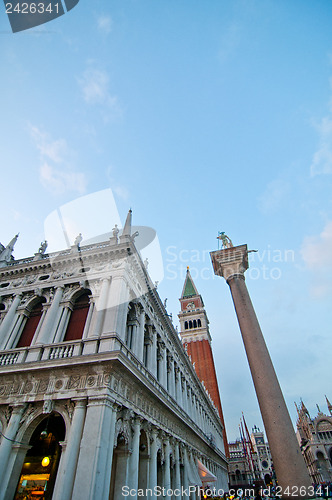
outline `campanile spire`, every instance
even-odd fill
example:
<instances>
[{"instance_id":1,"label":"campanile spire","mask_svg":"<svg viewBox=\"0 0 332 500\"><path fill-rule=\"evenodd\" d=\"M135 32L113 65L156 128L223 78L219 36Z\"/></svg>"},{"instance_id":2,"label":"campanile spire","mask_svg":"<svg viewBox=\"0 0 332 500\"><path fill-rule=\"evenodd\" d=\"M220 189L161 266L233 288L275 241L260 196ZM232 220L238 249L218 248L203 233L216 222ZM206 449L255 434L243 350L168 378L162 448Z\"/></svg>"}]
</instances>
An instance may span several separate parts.
<instances>
[{"instance_id":1,"label":"campanile spire","mask_svg":"<svg viewBox=\"0 0 332 500\"><path fill-rule=\"evenodd\" d=\"M203 300L196 287L192 277L188 266L180 300L181 310L178 316L180 321L180 333L183 345L195 368L196 373L210 395L218 411L223 428L223 437L226 456L229 456L228 445L223 415L212 350L211 345L212 340L209 330L209 321L204 306Z\"/></svg>"}]
</instances>

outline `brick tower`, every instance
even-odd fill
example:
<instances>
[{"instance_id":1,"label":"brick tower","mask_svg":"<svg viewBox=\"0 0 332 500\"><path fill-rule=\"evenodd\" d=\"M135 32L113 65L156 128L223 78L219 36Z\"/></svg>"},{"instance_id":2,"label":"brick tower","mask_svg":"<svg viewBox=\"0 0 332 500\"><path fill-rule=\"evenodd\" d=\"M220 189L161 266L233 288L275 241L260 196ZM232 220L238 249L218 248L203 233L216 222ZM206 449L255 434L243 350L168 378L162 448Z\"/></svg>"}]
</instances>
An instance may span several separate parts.
<instances>
[{"instance_id":1,"label":"brick tower","mask_svg":"<svg viewBox=\"0 0 332 500\"><path fill-rule=\"evenodd\" d=\"M180 323L180 333L183 345L191 361L200 380L204 385L218 410L223 429L223 437L226 456L229 457L228 443L227 438L218 386L211 344L211 336L209 330L209 323L202 298L198 292L194 283L188 266L180 301L181 307L181 311L178 316Z\"/></svg>"}]
</instances>

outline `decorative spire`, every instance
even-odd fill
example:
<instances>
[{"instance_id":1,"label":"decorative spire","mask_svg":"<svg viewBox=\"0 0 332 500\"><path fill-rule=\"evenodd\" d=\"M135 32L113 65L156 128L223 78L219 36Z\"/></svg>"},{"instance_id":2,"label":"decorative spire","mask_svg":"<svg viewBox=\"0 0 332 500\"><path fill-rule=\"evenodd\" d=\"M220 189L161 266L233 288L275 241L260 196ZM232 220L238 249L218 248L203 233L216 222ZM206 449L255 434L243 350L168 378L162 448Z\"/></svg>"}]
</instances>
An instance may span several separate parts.
<instances>
[{"instance_id":1,"label":"decorative spire","mask_svg":"<svg viewBox=\"0 0 332 500\"><path fill-rule=\"evenodd\" d=\"M130 209L127 215L126 221L123 229L122 236L131 236L132 218L132 210Z\"/></svg>"},{"instance_id":2,"label":"decorative spire","mask_svg":"<svg viewBox=\"0 0 332 500\"><path fill-rule=\"evenodd\" d=\"M10 263L14 258L12 254L14 247L19 235L19 232L2 251L0 255L0 267L4 267Z\"/></svg>"},{"instance_id":3,"label":"decorative spire","mask_svg":"<svg viewBox=\"0 0 332 500\"><path fill-rule=\"evenodd\" d=\"M326 395L325 396L326 400L328 409L329 410L331 417L332 415L332 406L328 399Z\"/></svg>"}]
</instances>

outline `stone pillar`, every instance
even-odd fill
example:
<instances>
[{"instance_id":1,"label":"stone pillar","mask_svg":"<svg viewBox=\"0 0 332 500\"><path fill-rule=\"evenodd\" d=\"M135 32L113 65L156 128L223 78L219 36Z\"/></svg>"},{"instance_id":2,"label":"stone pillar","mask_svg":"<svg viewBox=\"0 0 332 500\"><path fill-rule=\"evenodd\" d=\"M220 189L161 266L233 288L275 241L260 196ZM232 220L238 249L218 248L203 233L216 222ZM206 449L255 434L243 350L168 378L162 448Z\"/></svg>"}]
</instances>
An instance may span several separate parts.
<instances>
[{"instance_id":1,"label":"stone pillar","mask_svg":"<svg viewBox=\"0 0 332 500\"><path fill-rule=\"evenodd\" d=\"M175 392L175 378L174 363L174 359L170 353L169 360L169 391L170 395L174 398L176 397Z\"/></svg>"},{"instance_id":2,"label":"stone pillar","mask_svg":"<svg viewBox=\"0 0 332 500\"><path fill-rule=\"evenodd\" d=\"M181 491L181 483L180 464L180 463L179 443L175 442L174 445L174 449L175 469L175 482L174 480L175 488L173 489L180 489Z\"/></svg>"},{"instance_id":3,"label":"stone pillar","mask_svg":"<svg viewBox=\"0 0 332 500\"><path fill-rule=\"evenodd\" d=\"M85 500L108 500L109 494L111 472L112 464L114 440L116 412L113 402L109 397L97 397L89 398L84 427L75 479L75 483L71 500L81 500L83 491Z\"/></svg>"},{"instance_id":4,"label":"stone pillar","mask_svg":"<svg viewBox=\"0 0 332 500\"><path fill-rule=\"evenodd\" d=\"M57 326L55 321L59 311L59 306L62 299L63 293L63 287L57 287L56 291L51 304L46 314L37 338L35 344L41 344L52 343L54 338L54 334Z\"/></svg>"},{"instance_id":5,"label":"stone pillar","mask_svg":"<svg viewBox=\"0 0 332 500\"><path fill-rule=\"evenodd\" d=\"M16 435L19 428L20 422L21 419L26 406L25 404L19 405L12 406L12 411L9 422L7 427L4 431L5 438L3 437L1 442L0 449L0 465L1 463L0 472L0 484L2 484L2 481L6 472L7 465L8 463Z\"/></svg>"},{"instance_id":6,"label":"stone pillar","mask_svg":"<svg viewBox=\"0 0 332 500\"><path fill-rule=\"evenodd\" d=\"M102 331L103 323L105 315L105 311L107 306L107 302L110 282L109 278L103 279L100 293L95 310L96 318L92 329L89 336L99 337Z\"/></svg>"},{"instance_id":7,"label":"stone pillar","mask_svg":"<svg viewBox=\"0 0 332 500\"><path fill-rule=\"evenodd\" d=\"M64 305L63 306L62 312L59 324L55 335L54 342L55 343L59 343L64 340L63 339L65 334L71 311L69 307Z\"/></svg>"},{"instance_id":8,"label":"stone pillar","mask_svg":"<svg viewBox=\"0 0 332 500\"><path fill-rule=\"evenodd\" d=\"M135 346L135 353L140 362L143 362L144 342L145 317L145 311L142 305L140 304L139 303L140 310L139 319L138 317L139 325L136 333Z\"/></svg>"},{"instance_id":9,"label":"stone pillar","mask_svg":"<svg viewBox=\"0 0 332 500\"><path fill-rule=\"evenodd\" d=\"M169 438L168 436L164 439L165 447L165 453L164 474L164 484L166 495L163 497L167 500L171 500L171 495L167 494L171 488L170 464L170 447Z\"/></svg>"},{"instance_id":10,"label":"stone pillar","mask_svg":"<svg viewBox=\"0 0 332 500\"><path fill-rule=\"evenodd\" d=\"M158 445L158 441L157 439L158 433L157 429L152 429L151 433L150 450L150 460L149 475L150 473L149 482L149 486L152 490L152 492L157 485L157 461ZM155 498L154 494L151 498Z\"/></svg>"},{"instance_id":11,"label":"stone pillar","mask_svg":"<svg viewBox=\"0 0 332 500\"><path fill-rule=\"evenodd\" d=\"M167 388L167 359L166 350L164 342L163 343L162 341L158 343L159 347L160 365L159 364L160 370L160 377L159 383L165 388Z\"/></svg>"},{"instance_id":12,"label":"stone pillar","mask_svg":"<svg viewBox=\"0 0 332 500\"><path fill-rule=\"evenodd\" d=\"M17 315L15 324L12 330L5 346L4 345L4 349L10 349L15 348L16 345L19 339L18 336L20 332L22 332L24 325L27 320L27 313L23 312L21 312Z\"/></svg>"},{"instance_id":13,"label":"stone pillar","mask_svg":"<svg viewBox=\"0 0 332 500\"><path fill-rule=\"evenodd\" d=\"M108 335L115 332L124 342L125 340L127 315L128 309L128 303L129 295L127 283L124 277L120 275L112 276L112 280L108 296L107 307L103 324L101 335Z\"/></svg>"},{"instance_id":14,"label":"stone pillar","mask_svg":"<svg viewBox=\"0 0 332 500\"><path fill-rule=\"evenodd\" d=\"M307 492L311 482L297 441L292 423L283 397L276 374L247 289L245 283L244 273L248 267L248 255L247 244L216 251L210 253L215 274L224 277L230 288L241 332L258 400L268 440L279 485L282 489L284 497L298 497L305 487ZM286 487L289 487L290 494L287 494ZM301 498L308 498L307 494Z\"/></svg>"},{"instance_id":15,"label":"stone pillar","mask_svg":"<svg viewBox=\"0 0 332 500\"><path fill-rule=\"evenodd\" d=\"M152 374L156 377L157 375L157 336L155 328L152 324L149 328L150 330L151 345L150 346L150 361L151 359L150 365L150 369Z\"/></svg>"},{"instance_id":16,"label":"stone pillar","mask_svg":"<svg viewBox=\"0 0 332 500\"><path fill-rule=\"evenodd\" d=\"M182 377L181 372L179 367L177 366L175 369L176 394L176 398L179 405L180 406L182 407L183 403L182 402Z\"/></svg>"},{"instance_id":17,"label":"stone pillar","mask_svg":"<svg viewBox=\"0 0 332 500\"><path fill-rule=\"evenodd\" d=\"M52 496L53 500L69 500L71 499L75 476L79 453L86 412L86 399L76 400L75 408L73 414L69 437L67 441L66 450L63 459L60 463L60 469L57 475L57 478L55 486L55 490Z\"/></svg>"},{"instance_id":18,"label":"stone pillar","mask_svg":"<svg viewBox=\"0 0 332 500\"><path fill-rule=\"evenodd\" d=\"M13 300L8 311L7 312L0 326L0 350L4 349L7 343L11 333L13 326L15 316L16 312L21 300L21 295L16 295Z\"/></svg>"},{"instance_id":19,"label":"stone pillar","mask_svg":"<svg viewBox=\"0 0 332 500\"><path fill-rule=\"evenodd\" d=\"M141 418L134 418L132 426L133 430L132 441L132 451L129 460L129 469L128 484L131 489L135 490L136 494L130 496L133 500L137 500L138 479L139 469L139 446L140 436Z\"/></svg>"}]
</instances>

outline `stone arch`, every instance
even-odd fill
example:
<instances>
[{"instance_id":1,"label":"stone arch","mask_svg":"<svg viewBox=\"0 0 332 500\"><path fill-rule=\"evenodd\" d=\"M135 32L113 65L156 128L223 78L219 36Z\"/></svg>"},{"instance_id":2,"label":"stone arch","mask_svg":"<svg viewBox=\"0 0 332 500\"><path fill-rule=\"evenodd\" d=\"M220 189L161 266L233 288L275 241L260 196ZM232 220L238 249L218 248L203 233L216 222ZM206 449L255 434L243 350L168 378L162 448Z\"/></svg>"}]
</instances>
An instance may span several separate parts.
<instances>
[{"instance_id":1,"label":"stone arch","mask_svg":"<svg viewBox=\"0 0 332 500\"><path fill-rule=\"evenodd\" d=\"M48 415L39 410L39 415L31 413L29 419L29 415L17 436L17 440L20 445L17 453L12 475L16 481L15 490L16 488L15 500L34 491L37 493L45 490L43 498L46 500L51 500L55 483L62 450L62 442L64 441L66 433L66 425L63 417L58 411L51 411Z\"/></svg>"}]
</instances>

